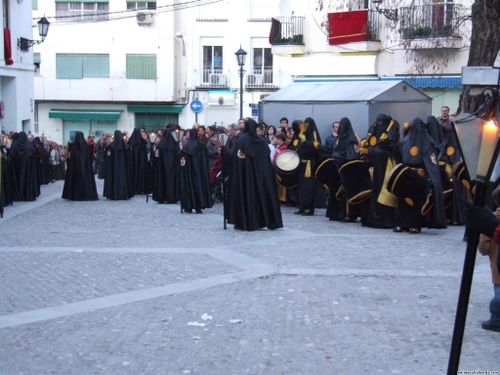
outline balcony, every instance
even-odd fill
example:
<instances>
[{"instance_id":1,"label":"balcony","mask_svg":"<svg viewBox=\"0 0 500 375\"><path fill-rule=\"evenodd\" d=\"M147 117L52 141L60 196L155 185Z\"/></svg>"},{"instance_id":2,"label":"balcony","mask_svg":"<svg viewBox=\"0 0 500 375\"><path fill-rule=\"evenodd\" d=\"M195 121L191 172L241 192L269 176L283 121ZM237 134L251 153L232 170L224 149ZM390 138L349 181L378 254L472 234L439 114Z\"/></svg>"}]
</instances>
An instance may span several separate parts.
<instances>
[{"instance_id":1,"label":"balcony","mask_svg":"<svg viewBox=\"0 0 500 375\"><path fill-rule=\"evenodd\" d=\"M299 16L293 16L289 17L276 17L272 19L272 23L270 39L272 46L272 53L276 55L286 56L295 55L304 55L305 53L304 37L303 33L304 27L304 21L305 17Z\"/></svg>"},{"instance_id":2,"label":"balcony","mask_svg":"<svg viewBox=\"0 0 500 375\"><path fill-rule=\"evenodd\" d=\"M400 8L400 29L401 39L415 41L415 48L432 48L433 43L431 39L441 39L439 45L446 48L461 48L463 44L459 31L460 22L463 18L461 15L463 9L460 4L448 3L447 2L421 6L405 7Z\"/></svg>"},{"instance_id":3,"label":"balcony","mask_svg":"<svg viewBox=\"0 0 500 375\"><path fill-rule=\"evenodd\" d=\"M245 77L245 89L250 90L254 89L257 90L266 90L268 89L273 90L279 87L273 84L273 68L268 69L253 69L248 72Z\"/></svg>"},{"instance_id":4,"label":"balcony","mask_svg":"<svg viewBox=\"0 0 500 375\"><path fill-rule=\"evenodd\" d=\"M229 88L229 83L228 74L224 73L221 69L203 69L201 80L201 83L196 87L201 88Z\"/></svg>"},{"instance_id":5,"label":"balcony","mask_svg":"<svg viewBox=\"0 0 500 375\"><path fill-rule=\"evenodd\" d=\"M349 52L353 53L358 52L372 52L379 51L381 47L379 34L382 26L380 13L375 11L363 10L354 10L356 11L328 13L328 44L331 46L327 49L331 52L340 52L344 53Z\"/></svg>"}]
</instances>

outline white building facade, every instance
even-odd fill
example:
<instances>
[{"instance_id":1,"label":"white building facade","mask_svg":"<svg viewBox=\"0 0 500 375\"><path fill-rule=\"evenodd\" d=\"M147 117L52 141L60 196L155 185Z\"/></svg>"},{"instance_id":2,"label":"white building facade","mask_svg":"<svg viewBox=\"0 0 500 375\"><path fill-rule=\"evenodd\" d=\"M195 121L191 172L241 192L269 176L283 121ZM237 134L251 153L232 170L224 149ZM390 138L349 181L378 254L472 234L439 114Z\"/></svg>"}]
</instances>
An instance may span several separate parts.
<instances>
[{"instance_id":1,"label":"white building facade","mask_svg":"<svg viewBox=\"0 0 500 375\"><path fill-rule=\"evenodd\" d=\"M459 17L466 13L471 1L444 1L422 0L419 6L403 7L408 1L381 0L323 2L322 9L318 0L207 0L191 1L169 0L136 2L123 0L38 0L32 19L44 16L51 22L49 35L43 44L35 46L33 56L27 55L25 69L30 70L34 62L39 68L34 77L35 102L33 112L37 133L66 144L75 130L81 130L98 138L103 133L119 129L130 134L135 126L155 130L172 123L188 129L195 122L206 125L226 125L237 121L240 115L240 75L235 53L240 47L247 52L242 88L242 114L259 119L259 101L267 95L289 84L312 81L404 79L434 99L433 114L439 114L438 108L444 104L456 109L461 88L460 81L461 67L467 64L468 52L468 24L457 26ZM414 64L426 59L436 59L434 64Z\"/></svg>"},{"instance_id":2,"label":"white building facade","mask_svg":"<svg viewBox=\"0 0 500 375\"><path fill-rule=\"evenodd\" d=\"M33 85L34 70L33 65L33 55L30 50L24 51L18 47L18 41L22 38L33 41L33 31L38 35L38 28L33 29L31 11L32 5L30 1L14 0L3 0L2 12L3 36L0 40L2 54L0 56L0 125L2 132L19 131L34 132L34 105L35 99Z\"/></svg>"}]
</instances>

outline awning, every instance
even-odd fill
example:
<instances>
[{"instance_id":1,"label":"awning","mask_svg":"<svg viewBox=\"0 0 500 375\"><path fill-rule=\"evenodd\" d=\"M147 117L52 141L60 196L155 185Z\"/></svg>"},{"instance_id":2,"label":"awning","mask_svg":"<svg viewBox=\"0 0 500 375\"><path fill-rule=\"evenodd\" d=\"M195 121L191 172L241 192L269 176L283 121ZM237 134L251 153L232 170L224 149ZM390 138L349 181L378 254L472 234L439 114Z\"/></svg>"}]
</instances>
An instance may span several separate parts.
<instances>
[{"instance_id":1,"label":"awning","mask_svg":"<svg viewBox=\"0 0 500 375\"><path fill-rule=\"evenodd\" d=\"M396 76L390 77L368 76L303 76L301 77L297 77L294 81L295 83L312 82L341 82L364 81L398 81L402 80L414 87L426 88L440 88L455 87L460 88L462 87L461 76Z\"/></svg>"},{"instance_id":2,"label":"awning","mask_svg":"<svg viewBox=\"0 0 500 375\"><path fill-rule=\"evenodd\" d=\"M56 109L51 109L49 112L49 118L74 119L107 120L118 120L122 111L118 110L74 110L70 109L66 110Z\"/></svg>"},{"instance_id":3,"label":"awning","mask_svg":"<svg viewBox=\"0 0 500 375\"><path fill-rule=\"evenodd\" d=\"M151 105L128 105L127 108L128 112L152 113L181 113L183 109L183 105L169 105L165 106Z\"/></svg>"}]
</instances>

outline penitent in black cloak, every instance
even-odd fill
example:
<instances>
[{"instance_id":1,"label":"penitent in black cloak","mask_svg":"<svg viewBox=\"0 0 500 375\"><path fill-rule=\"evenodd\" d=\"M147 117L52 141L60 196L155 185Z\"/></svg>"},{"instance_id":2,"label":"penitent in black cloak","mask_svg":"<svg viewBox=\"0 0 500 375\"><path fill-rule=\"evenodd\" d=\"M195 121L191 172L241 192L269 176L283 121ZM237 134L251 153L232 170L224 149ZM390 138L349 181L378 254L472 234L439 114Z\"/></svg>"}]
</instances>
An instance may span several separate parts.
<instances>
[{"instance_id":1,"label":"penitent in black cloak","mask_svg":"<svg viewBox=\"0 0 500 375\"><path fill-rule=\"evenodd\" d=\"M28 138L26 132L21 132L17 135L13 136L13 140L9 154L12 160L14 196L14 201L34 201L40 194L40 186L37 174L37 159L35 155L35 150Z\"/></svg>"},{"instance_id":2,"label":"penitent in black cloak","mask_svg":"<svg viewBox=\"0 0 500 375\"><path fill-rule=\"evenodd\" d=\"M68 145L68 156L66 160L67 166L64 185L62 194L62 198L74 201L87 201L98 200L96 184L92 164L92 151L85 139L83 132L78 131L75 136L74 141Z\"/></svg>"},{"instance_id":3,"label":"penitent in black cloak","mask_svg":"<svg viewBox=\"0 0 500 375\"><path fill-rule=\"evenodd\" d=\"M386 114L381 113L377 115L375 123L369 128L367 136L364 142L368 152L365 159L369 167L372 168L373 191L362 219L362 225L377 228L394 228L396 225L395 217L396 213L395 204L392 196L388 194L384 187L385 182L389 174L398 162L399 125Z\"/></svg>"},{"instance_id":4,"label":"penitent in black cloak","mask_svg":"<svg viewBox=\"0 0 500 375\"><path fill-rule=\"evenodd\" d=\"M121 132L116 130L114 134L114 139L108 146L106 150L104 183L103 196L111 200L127 200L134 196L132 184L132 164L130 148L124 140Z\"/></svg>"},{"instance_id":5,"label":"penitent in black cloak","mask_svg":"<svg viewBox=\"0 0 500 375\"><path fill-rule=\"evenodd\" d=\"M147 151L148 138L144 139L140 128L135 128L127 144L131 147L132 157L132 176L133 190L134 194L147 194L150 192L149 181L150 168L148 160L148 149ZM147 133L145 133L147 138Z\"/></svg>"},{"instance_id":6,"label":"penitent in black cloak","mask_svg":"<svg viewBox=\"0 0 500 375\"><path fill-rule=\"evenodd\" d=\"M257 123L251 119L246 119L245 124L246 133L234 142L230 151L231 162L230 166L226 207L226 216L229 224L234 224L235 229L241 229L250 231L265 227L272 229L283 227L275 177L275 172L269 157L269 149L266 141L256 133Z\"/></svg>"},{"instance_id":7,"label":"penitent in black cloak","mask_svg":"<svg viewBox=\"0 0 500 375\"><path fill-rule=\"evenodd\" d=\"M203 209L212 207L212 201L209 181L208 156L208 152L206 146L200 142L197 136L197 130L194 128L190 130L190 135L185 145L181 151L180 166L180 190L181 208L186 212L190 212L194 209L198 214Z\"/></svg>"},{"instance_id":8,"label":"penitent in black cloak","mask_svg":"<svg viewBox=\"0 0 500 375\"><path fill-rule=\"evenodd\" d=\"M173 204L179 202L179 170L180 166L179 145L174 138L173 129L166 129L165 135L155 149L154 153L151 157L153 161L152 186L152 198L159 203Z\"/></svg>"},{"instance_id":9,"label":"penitent in black cloak","mask_svg":"<svg viewBox=\"0 0 500 375\"><path fill-rule=\"evenodd\" d=\"M399 146L402 162L402 166L410 168L414 172L408 171L397 174L393 171L387 184L391 191L399 190L398 197L397 226L402 228L427 226L429 228L446 228L446 221L439 168L437 161L437 149L433 139L426 131L422 120L417 117L412 120L407 135L401 139ZM416 178L404 179L412 174L417 178L417 174L424 175L430 189L418 189L419 185ZM422 201L421 196L424 190L427 197L424 205L416 204L418 200Z\"/></svg>"}]
</instances>

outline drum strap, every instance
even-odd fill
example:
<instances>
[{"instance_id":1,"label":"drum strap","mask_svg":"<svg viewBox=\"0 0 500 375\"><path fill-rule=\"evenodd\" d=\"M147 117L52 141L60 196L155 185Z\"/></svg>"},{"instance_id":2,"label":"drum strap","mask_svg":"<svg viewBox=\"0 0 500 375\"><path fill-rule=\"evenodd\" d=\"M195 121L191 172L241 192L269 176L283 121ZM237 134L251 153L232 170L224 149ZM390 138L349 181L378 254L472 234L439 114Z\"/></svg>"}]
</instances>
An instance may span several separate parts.
<instances>
[{"instance_id":1,"label":"drum strap","mask_svg":"<svg viewBox=\"0 0 500 375\"><path fill-rule=\"evenodd\" d=\"M304 175L305 178L310 178L312 176L311 167L311 160L301 160L302 163L306 163L306 169Z\"/></svg>"}]
</instances>

